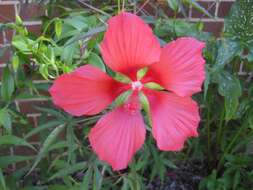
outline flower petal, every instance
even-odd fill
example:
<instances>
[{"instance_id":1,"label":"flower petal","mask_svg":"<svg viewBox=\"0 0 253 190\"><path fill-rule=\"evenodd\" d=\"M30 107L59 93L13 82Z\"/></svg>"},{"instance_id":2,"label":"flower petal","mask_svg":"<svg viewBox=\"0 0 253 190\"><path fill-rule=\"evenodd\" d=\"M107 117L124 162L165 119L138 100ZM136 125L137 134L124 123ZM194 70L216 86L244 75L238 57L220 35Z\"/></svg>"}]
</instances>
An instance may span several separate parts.
<instances>
[{"instance_id":1,"label":"flower petal","mask_svg":"<svg viewBox=\"0 0 253 190\"><path fill-rule=\"evenodd\" d=\"M178 151L182 149L185 141L188 137L194 137L198 136L197 128L200 120L197 103L193 101L190 97L181 97L174 94L173 93L153 91L148 91L147 95L150 102L151 113L152 125L152 133L157 143L158 148L162 150L169 151Z\"/></svg>"},{"instance_id":2,"label":"flower petal","mask_svg":"<svg viewBox=\"0 0 253 190\"><path fill-rule=\"evenodd\" d=\"M118 15L111 18L108 22L108 28L105 34L104 39L101 45L101 50L105 63L113 70L128 75L132 75L129 77L134 77L136 71L141 68L151 64L155 62L159 61L161 51L159 42L152 32L152 29L139 17L135 15L130 13L123 12Z\"/></svg>"},{"instance_id":3,"label":"flower petal","mask_svg":"<svg viewBox=\"0 0 253 190\"><path fill-rule=\"evenodd\" d=\"M49 91L52 97L54 104L62 108L67 112L71 114L76 116L85 115L93 115L98 113L107 107L113 101L116 96L120 94L123 84L119 83L108 76L103 72L97 68L90 65L86 65L79 68L73 72L69 74L64 74L55 80L52 86Z\"/></svg>"},{"instance_id":4,"label":"flower petal","mask_svg":"<svg viewBox=\"0 0 253 190\"><path fill-rule=\"evenodd\" d=\"M89 137L90 142L93 149L100 159L108 163L112 166L113 170L118 170L125 169L135 153L140 149L144 142L145 138L145 129L144 124L140 110L133 110L133 107L125 106L121 106L112 111L101 118L98 122L94 128L92 128Z\"/></svg>"},{"instance_id":5,"label":"flower petal","mask_svg":"<svg viewBox=\"0 0 253 190\"><path fill-rule=\"evenodd\" d=\"M180 38L166 45L162 50L160 61L161 62L151 65L147 74L147 79L153 82L157 82L168 90L170 90L180 96L190 96L195 93L201 91L201 86L204 80L205 76L205 69L204 67L205 61L202 56L202 49L204 48L205 44L193 38L187 37L183 37L185 38Z\"/></svg>"}]
</instances>

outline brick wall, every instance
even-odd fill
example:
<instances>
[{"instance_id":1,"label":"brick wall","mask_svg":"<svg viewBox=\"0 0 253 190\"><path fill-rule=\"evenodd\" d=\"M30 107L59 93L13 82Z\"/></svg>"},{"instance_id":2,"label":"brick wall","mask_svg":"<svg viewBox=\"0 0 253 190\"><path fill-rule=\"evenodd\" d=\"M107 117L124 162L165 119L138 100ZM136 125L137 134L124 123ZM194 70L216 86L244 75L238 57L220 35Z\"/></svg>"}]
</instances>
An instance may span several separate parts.
<instances>
[{"instance_id":1,"label":"brick wall","mask_svg":"<svg viewBox=\"0 0 253 190\"><path fill-rule=\"evenodd\" d=\"M24 24L30 32L38 35L41 30L41 25L40 16L45 14L44 8L37 3L34 3L30 1L6 0L0 0L0 23L7 23L15 21L15 15L19 15L24 22ZM28 119L33 126L37 126L37 120L40 115L37 110L34 109L33 106L40 105L46 103L38 99L31 99L29 100L18 100L15 102L18 110L22 111L24 113L28 115ZM9 46L13 35L13 31L7 30L0 32L0 48L4 48L5 46ZM11 55L9 51L6 51L2 57L0 57L0 79L3 68L6 66L6 63L9 59ZM33 83L43 83L46 81L40 81L38 80Z\"/></svg>"},{"instance_id":2,"label":"brick wall","mask_svg":"<svg viewBox=\"0 0 253 190\"><path fill-rule=\"evenodd\" d=\"M41 15L45 14L43 7L31 1L23 1L25 3L19 3L22 1L13 0L0 0L0 23L13 22L15 19L15 15L19 15L24 20L24 24L27 26L28 30L36 34L40 34L40 27L41 23L39 19ZM236 0L199 0L198 2L205 8L206 8L213 18L208 17L191 7L186 10L187 18L179 15L180 19L189 20L187 21L196 22L200 21L204 22L204 30L212 32L218 36L222 30L223 25L224 21L224 16L226 16L232 4ZM46 102L39 99L32 99L28 100L17 100L16 103L17 109L21 111L27 115L31 123L35 126L37 126L37 121L40 114L34 107L40 105L46 105ZM9 45L13 35L13 31L2 31L0 34L0 48L2 48ZM10 52L7 51L2 58L0 56L0 79L1 77L2 69L6 66L6 62L7 62L10 56ZM166 2L163 0L158 0L155 2L162 5ZM167 8L164 11L169 15L173 12ZM46 81L40 80L35 80L34 83L43 83Z\"/></svg>"}]
</instances>

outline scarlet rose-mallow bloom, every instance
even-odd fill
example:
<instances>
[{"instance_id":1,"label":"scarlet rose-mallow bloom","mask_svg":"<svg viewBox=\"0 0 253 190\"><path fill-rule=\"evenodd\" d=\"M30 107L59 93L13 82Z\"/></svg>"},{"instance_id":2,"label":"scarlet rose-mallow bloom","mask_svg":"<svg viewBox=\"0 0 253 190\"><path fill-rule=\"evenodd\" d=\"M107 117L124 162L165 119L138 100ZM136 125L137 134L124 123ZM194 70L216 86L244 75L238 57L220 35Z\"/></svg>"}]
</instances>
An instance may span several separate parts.
<instances>
[{"instance_id":1,"label":"scarlet rose-mallow bloom","mask_svg":"<svg viewBox=\"0 0 253 190\"><path fill-rule=\"evenodd\" d=\"M91 130L88 136L91 147L101 160L110 164L114 170L120 170L126 168L133 156L142 146L144 142L146 130L144 121L141 113L142 105L139 96L141 94L145 96L149 103L152 134L155 139L159 149L165 151L178 151L182 149L185 141L188 137L196 137L198 134L197 129L200 120L198 106L196 102L191 99L192 94L201 91L201 86L205 77L205 72L204 67L205 61L202 56L202 50L206 44L190 37L183 37L169 43L163 47L161 47L157 38L152 32L152 29L139 17L131 13L123 12L118 15L113 17L108 20L108 27L101 44L100 48L105 64L114 72L123 74L128 76L131 80L128 84L120 82L109 76L98 68L91 65L82 66L71 73L62 75L54 81L50 91L54 104L62 108L67 112L75 116L90 115L97 114L109 106L118 96L127 91L133 92L125 102L100 118L96 125ZM144 68L148 68L144 76L137 76L137 72ZM150 89L150 84L158 84L164 89Z\"/></svg>"}]
</instances>

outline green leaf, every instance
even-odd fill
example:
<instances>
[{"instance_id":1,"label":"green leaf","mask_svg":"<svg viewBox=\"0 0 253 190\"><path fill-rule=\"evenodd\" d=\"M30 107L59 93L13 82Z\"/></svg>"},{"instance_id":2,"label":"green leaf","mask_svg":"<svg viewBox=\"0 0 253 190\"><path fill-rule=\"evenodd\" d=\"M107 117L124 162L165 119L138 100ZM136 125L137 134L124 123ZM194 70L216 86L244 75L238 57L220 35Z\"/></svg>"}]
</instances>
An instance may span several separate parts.
<instances>
[{"instance_id":1,"label":"green leaf","mask_svg":"<svg viewBox=\"0 0 253 190\"><path fill-rule=\"evenodd\" d=\"M58 39L60 38L62 31L62 20L58 18L56 18L55 21L55 32Z\"/></svg>"},{"instance_id":2,"label":"green leaf","mask_svg":"<svg viewBox=\"0 0 253 190\"><path fill-rule=\"evenodd\" d=\"M13 54L12 61L12 66L14 71L16 72L19 66L19 57L15 54L14 56Z\"/></svg>"},{"instance_id":3,"label":"green leaf","mask_svg":"<svg viewBox=\"0 0 253 190\"><path fill-rule=\"evenodd\" d=\"M225 18L224 27L225 25L225 30L226 34L230 36L235 37L241 41L245 42L246 43L252 42L253 38L253 11L253 1L249 0L237 0L233 5L231 9L227 18Z\"/></svg>"},{"instance_id":4,"label":"green leaf","mask_svg":"<svg viewBox=\"0 0 253 190\"><path fill-rule=\"evenodd\" d=\"M2 169L0 167L0 188L1 186L3 190L4 190L8 189L6 187L5 179L4 178Z\"/></svg>"},{"instance_id":5,"label":"green leaf","mask_svg":"<svg viewBox=\"0 0 253 190\"><path fill-rule=\"evenodd\" d=\"M74 152L75 148L75 136L73 127L74 127L73 125L69 124L67 127L67 134L65 135L67 135L66 139L67 137L68 153L68 162L73 163L75 162Z\"/></svg>"},{"instance_id":6,"label":"green leaf","mask_svg":"<svg viewBox=\"0 0 253 190\"><path fill-rule=\"evenodd\" d=\"M72 64L74 56L76 52L79 52L78 45L77 43L73 43L67 46L64 46L63 51L61 55L61 60L65 62L70 65L71 64Z\"/></svg>"},{"instance_id":7,"label":"green leaf","mask_svg":"<svg viewBox=\"0 0 253 190\"><path fill-rule=\"evenodd\" d=\"M133 91L131 90L127 90L129 91L126 91L122 93L115 99L114 103L116 107L120 106L121 105L127 101L130 96L131 96Z\"/></svg>"},{"instance_id":8,"label":"green leaf","mask_svg":"<svg viewBox=\"0 0 253 190\"><path fill-rule=\"evenodd\" d=\"M3 145L10 145L21 146L25 146L30 148L34 150L37 150L34 147L23 139L16 136L10 135L3 135L5 136L1 136L0 139L0 146Z\"/></svg>"},{"instance_id":9,"label":"green leaf","mask_svg":"<svg viewBox=\"0 0 253 190\"><path fill-rule=\"evenodd\" d=\"M139 95L140 101L143 109L146 113L148 118L148 122L150 126L152 126L151 115L150 109L150 105L148 99L144 93L142 92L140 92Z\"/></svg>"},{"instance_id":10,"label":"green leaf","mask_svg":"<svg viewBox=\"0 0 253 190\"><path fill-rule=\"evenodd\" d=\"M48 150L57 137L60 133L65 127L64 123L63 125L60 125L53 130L46 139L43 144L41 149L40 150L37 156L33 165L29 171L26 175L26 176L30 174L35 168L41 160L46 154L48 151Z\"/></svg>"},{"instance_id":11,"label":"green leaf","mask_svg":"<svg viewBox=\"0 0 253 190\"><path fill-rule=\"evenodd\" d=\"M8 109L1 109L0 112L0 126L2 126L6 129L9 134L11 134L12 130L12 125L11 116L8 111Z\"/></svg>"},{"instance_id":12,"label":"green leaf","mask_svg":"<svg viewBox=\"0 0 253 190\"><path fill-rule=\"evenodd\" d=\"M237 108L239 104L239 97L241 96L242 92L240 82L236 77L232 75L227 72L222 72L218 77L218 91L220 95L224 96L225 100L225 108L226 112L225 117L226 120L229 120L233 118L237 110Z\"/></svg>"},{"instance_id":13,"label":"green leaf","mask_svg":"<svg viewBox=\"0 0 253 190\"><path fill-rule=\"evenodd\" d=\"M116 73L114 77L115 80L121 82L121 83L125 83L128 84L132 82L130 78L127 76L121 73Z\"/></svg>"},{"instance_id":14,"label":"green leaf","mask_svg":"<svg viewBox=\"0 0 253 190\"><path fill-rule=\"evenodd\" d=\"M24 156L13 155L9 156L1 156L0 159L0 168L6 168L8 165L17 163L19 162L28 161L34 158L34 156Z\"/></svg>"},{"instance_id":15,"label":"green leaf","mask_svg":"<svg viewBox=\"0 0 253 190\"><path fill-rule=\"evenodd\" d=\"M206 100L208 90L210 82L210 76L209 71L210 70L206 69L206 77L204 83L204 100Z\"/></svg>"},{"instance_id":16,"label":"green leaf","mask_svg":"<svg viewBox=\"0 0 253 190\"><path fill-rule=\"evenodd\" d=\"M1 94L3 100L7 102L10 101L12 95L15 89L14 79L8 67L5 67L3 73L2 79Z\"/></svg>"},{"instance_id":17,"label":"green leaf","mask_svg":"<svg viewBox=\"0 0 253 190\"><path fill-rule=\"evenodd\" d=\"M91 52L88 59L88 63L99 68L105 72L106 70L105 66L101 58L95 53Z\"/></svg>"},{"instance_id":18,"label":"green leaf","mask_svg":"<svg viewBox=\"0 0 253 190\"><path fill-rule=\"evenodd\" d=\"M44 130L46 130L59 125L63 124L63 121L55 120L51 121L47 122L49 123L45 123L33 129L27 133L24 137L24 139L27 139L32 136L39 133Z\"/></svg>"},{"instance_id":19,"label":"green leaf","mask_svg":"<svg viewBox=\"0 0 253 190\"><path fill-rule=\"evenodd\" d=\"M82 184L80 190L84 190L89 189L89 185L91 181L91 179L93 172L91 167L89 167L84 176Z\"/></svg>"},{"instance_id":20,"label":"green leaf","mask_svg":"<svg viewBox=\"0 0 253 190\"><path fill-rule=\"evenodd\" d=\"M250 43L248 48L249 50L249 52L247 56L247 60L250 62L252 62L253 60L253 43Z\"/></svg>"},{"instance_id":21,"label":"green leaf","mask_svg":"<svg viewBox=\"0 0 253 190\"><path fill-rule=\"evenodd\" d=\"M143 68L139 70L138 69L137 76L137 80L141 80L146 74L148 70L148 67L145 67Z\"/></svg>"},{"instance_id":22,"label":"green leaf","mask_svg":"<svg viewBox=\"0 0 253 190\"><path fill-rule=\"evenodd\" d=\"M15 20L17 25L23 25L23 22L19 15L16 15L16 19Z\"/></svg>"},{"instance_id":23,"label":"green leaf","mask_svg":"<svg viewBox=\"0 0 253 190\"><path fill-rule=\"evenodd\" d=\"M121 190L128 190L129 189L128 180L124 175L123 177L123 184L121 188Z\"/></svg>"},{"instance_id":24,"label":"green leaf","mask_svg":"<svg viewBox=\"0 0 253 190\"><path fill-rule=\"evenodd\" d=\"M28 38L22 37L24 36L16 35L18 36L14 36L12 40L12 45L16 48L21 52L24 54L31 54L34 49L33 45L35 45L35 42L32 40Z\"/></svg>"},{"instance_id":25,"label":"green leaf","mask_svg":"<svg viewBox=\"0 0 253 190\"><path fill-rule=\"evenodd\" d=\"M52 176L49 179L49 181L54 179L56 178L60 178L66 176L67 176L78 171L83 170L86 168L87 168L87 163L85 162L80 162L62 169L57 172Z\"/></svg>"},{"instance_id":26,"label":"green leaf","mask_svg":"<svg viewBox=\"0 0 253 190\"><path fill-rule=\"evenodd\" d=\"M223 69L225 65L231 61L232 61L233 58L241 53L242 49L241 45L236 41L232 39L228 38L223 38L217 42L217 55L214 68L215 71Z\"/></svg>"},{"instance_id":27,"label":"green leaf","mask_svg":"<svg viewBox=\"0 0 253 190\"><path fill-rule=\"evenodd\" d=\"M94 168L93 183L93 190L100 190L102 186L103 176L98 169L99 168L95 165L94 164ZM106 166L103 167L103 168L104 169Z\"/></svg>"},{"instance_id":28,"label":"green leaf","mask_svg":"<svg viewBox=\"0 0 253 190\"><path fill-rule=\"evenodd\" d=\"M213 16L204 8L197 2L195 1L197 0L183 0L183 3L189 4L190 5L199 11L212 18Z\"/></svg>"},{"instance_id":29,"label":"green leaf","mask_svg":"<svg viewBox=\"0 0 253 190\"><path fill-rule=\"evenodd\" d=\"M160 85L158 83L152 82L147 82L149 83L145 83L144 86L151 89L156 90L164 90L164 88Z\"/></svg>"},{"instance_id":30,"label":"green leaf","mask_svg":"<svg viewBox=\"0 0 253 190\"><path fill-rule=\"evenodd\" d=\"M93 28L88 31L87 33L79 35L77 35L66 43L64 46L67 46L80 40L82 40L97 34L105 31L106 29L106 27L105 26L101 26L99 27Z\"/></svg>"},{"instance_id":31,"label":"green leaf","mask_svg":"<svg viewBox=\"0 0 253 190\"><path fill-rule=\"evenodd\" d=\"M155 26L154 32L160 37L163 39L165 39L169 36L173 37L173 36L177 37L186 36L190 36L198 39L203 41L207 41L211 36L209 33L201 31L201 23L190 23L185 21L174 19L162 19L164 20L160 20L156 21ZM163 43L166 44L166 42Z\"/></svg>"},{"instance_id":32,"label":"green leaf","mask_svg":"<svg viewBox=\"0 0 253 190\"><path fill-rule=\"evenodd\" d=\"M181 3L177 0L167 0L167 2L169 6L173 11L178 12L181 10L178 8L180 8L179 3Z\"/></svg>"},{"instance_id":33,"label":"green leaf","mask_svg":"<svg viewBox=\"0 0 253 190\"><path fill-rule=\"evenodd\" d=\"M76 29L80 31L84 29L87 29L88 28L87 23L87 18L83 16L79 15L76 15L65 19L64 22L64 24L66 24L70 25Z\"/></svg>"}]
</instances>

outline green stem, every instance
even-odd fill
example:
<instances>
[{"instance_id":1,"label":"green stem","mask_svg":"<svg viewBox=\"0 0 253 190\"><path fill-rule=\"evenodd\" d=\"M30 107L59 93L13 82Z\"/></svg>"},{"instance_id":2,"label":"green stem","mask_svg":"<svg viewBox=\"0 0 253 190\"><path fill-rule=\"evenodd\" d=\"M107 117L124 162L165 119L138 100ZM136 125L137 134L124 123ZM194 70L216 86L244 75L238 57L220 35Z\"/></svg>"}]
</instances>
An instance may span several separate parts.
<instances>
[{"instance_id":1,"label":"green stem","mask_svg":"<svg viewBox=\"0 0 253 190\"><path fill-rule=\"evenodd\" d=\"M210 164L210 160L211 154L210 155L211 145L211 138L210 123L210 111L208 107L207 116L207 152L208 160L208 164Z\"/></svg>"},{"instance_id":2,"label":"green stem","mask_svg":"<svg viewBox=\"0 0 253 190\"><path fill-rule=\"evenodd\" d=\"M118 7L118 12L119 14L121 10L121 6L120 6L121 4L121 0L119 0L117 1Z\"/></svg>"},{"instance_id":3,"label":"green stem","mask_svg":"<svg viewBox=\"0 0 253 190\"><path fill-rule=\"evenodd\" d=\"M223 123L225 114L225 109L222 109L222 111L220 117L220 121L218 126L217 141L216 140L217 144L216 145L217 147L221 145L222 134L223 130L222 131L223 127Z\"/></svg>"},{"instance_id":4,"label":"green stem","mask_svg":"<svg viewBox=\"0 0 253 190\"><path fill-rule=\"evenodd\" d=\"M224 163L225 157L229 152L232 147L237 139L241 133L245 126L248 126L244 123L237 132L229 144L226 148L218 164L217 168L218 172L220 170L223 163Z\"/></svg>"}]
</instances>

